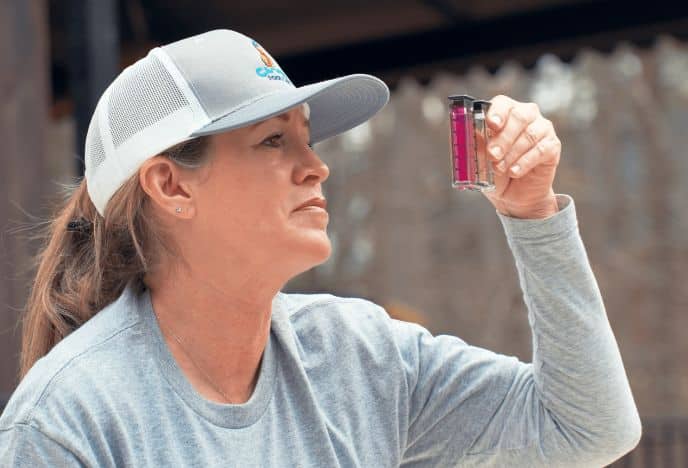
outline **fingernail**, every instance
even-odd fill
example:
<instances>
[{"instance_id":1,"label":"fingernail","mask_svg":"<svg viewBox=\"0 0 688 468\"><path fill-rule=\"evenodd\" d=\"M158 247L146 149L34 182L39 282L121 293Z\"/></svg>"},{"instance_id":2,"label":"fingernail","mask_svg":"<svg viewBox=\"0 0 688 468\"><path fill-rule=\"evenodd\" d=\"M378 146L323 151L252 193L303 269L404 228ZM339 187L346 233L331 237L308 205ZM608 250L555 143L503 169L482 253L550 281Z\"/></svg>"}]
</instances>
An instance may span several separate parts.
<instances>
[{"instance_id":1,"label":"fingernail","mask_svg":"<svg viewBox=\"0 0 688 468\"><path fill-rule=\"evenodd\" d=\"M490 120L496 125L500 125L502 121L501 117L500 116L495 114L490 117Z\"/></svg>"},{"instance_id":2,"label":"fingernail","mask_svg":"<svg viewBox=\"0 0 688 468\"><path fill-rule=\"evenodd\" d=\"M517 174L518 174L521 168L520 167L518 164L516 164L511 167L511 169L512 173Z\"/></svg>"},{"instance_id":3,"label":"fingernail","mask_svg":"<svg viewBox=\"0 0 688 468\"><path fill-rule=\"evenodd\" d=\"M496 167L500 172L504 172L505 170L505 160L504 162L503 160L499 162Z\"/></svg>"},{"instance_id":4,"label":"fingernail","mask_svg":"<svg viewBox=\"0 0 688 468\"><path fill-rule=\"evenodd\" d=\"M489 148L490 152L495 159L498 160L502 158L502 152L500 147L496 145L494 145Z\"/></svg>"}]
</instances>

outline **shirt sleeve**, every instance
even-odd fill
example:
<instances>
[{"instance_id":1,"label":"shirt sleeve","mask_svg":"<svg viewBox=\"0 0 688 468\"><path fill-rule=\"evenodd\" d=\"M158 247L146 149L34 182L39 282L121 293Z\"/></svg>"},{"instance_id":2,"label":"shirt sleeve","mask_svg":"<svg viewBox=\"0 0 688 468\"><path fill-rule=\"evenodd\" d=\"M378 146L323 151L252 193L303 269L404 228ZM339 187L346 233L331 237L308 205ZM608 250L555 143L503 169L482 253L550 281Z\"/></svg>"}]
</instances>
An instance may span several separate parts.
<instances>
[{"instance_id":1,"label":"shirt sleeve","mask_svg":"<svg viewBox=\"0 0 688 468\"><path fill-rule=\"evenodd\" d=\"M498 213L514 258L532 332L533 348L532 363L521 362L515 357L502 355L470 345L452 335L434 335L420 325L390 319L393 336L398 345L406 377L409 396L407 420L408 428L401 466L605 466L637 446L641 433L641 424L616 341L607 318L602 299L579 234L573 199L567 195L557 195L560 211L546 219L532 220L509 218Z\"/></svg>"},{"instance_id":2,"label":"shirt sleeve","mask_svg":"<svg viewBox=\"0 0 688 468\"><path fill-rule=\"evenodd\" d=\"M27 424L16 424L6 429L0 429L0 460L2 460L2 466L10 466L14 468L61 467L87 467L77 456L64 446L34 427Z\"/></svg>"}]
</instances>

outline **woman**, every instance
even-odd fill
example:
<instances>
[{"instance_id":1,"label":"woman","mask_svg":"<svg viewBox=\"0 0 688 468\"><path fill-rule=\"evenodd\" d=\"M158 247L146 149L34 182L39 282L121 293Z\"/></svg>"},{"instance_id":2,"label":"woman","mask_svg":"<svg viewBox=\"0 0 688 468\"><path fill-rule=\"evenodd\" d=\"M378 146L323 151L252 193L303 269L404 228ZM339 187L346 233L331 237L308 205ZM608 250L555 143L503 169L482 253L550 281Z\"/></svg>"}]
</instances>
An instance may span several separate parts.
<instances>
[{"instance_id":1,"label":"woman","mask_svg":"<svg viewBox=\"0 0 688 468\"><path fill-rule=\"evenodd\" d=\"M24 320L21 380L0 420L0 457L9 466L501 466L604 466L635 447L642 429L616 343L577 229L574 200L551 189L561 148L551 123L541 116L536 105L496 96L489 111L498 189L488 196L501 220L516 261L534 338L533 364L468 345L457 337L431 334L422 326L391 319L380 306L362 299L320 294L286 294L279 291L290 278L325 261L331 252L322 187L330 172L311 145L363 122L385 105L389 95L386 85L370 75L354 75L296 88L260 44L235 31L216 30L158 48L118 76L101 98L93 116L86 143L86 177L52 223Z\"/></svg>"}]
</instances>

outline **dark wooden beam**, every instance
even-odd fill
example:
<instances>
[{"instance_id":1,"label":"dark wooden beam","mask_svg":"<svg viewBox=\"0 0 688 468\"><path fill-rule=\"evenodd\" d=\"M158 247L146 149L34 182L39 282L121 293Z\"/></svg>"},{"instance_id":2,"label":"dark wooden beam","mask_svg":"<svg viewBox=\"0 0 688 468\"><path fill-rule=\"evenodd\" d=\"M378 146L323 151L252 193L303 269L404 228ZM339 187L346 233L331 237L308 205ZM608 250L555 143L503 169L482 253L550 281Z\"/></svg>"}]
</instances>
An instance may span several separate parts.
<instances>
[{"instance_id":1,"label":"dark wooden beam","mask_svg":"<svg viewBox=\"0 0 688 468\"><path fill-rule=\"evenodd\" d=\"M467 20L466 16L458 12L449 0L421 0L421 3L434 10L441 14L444 17L452 24L461 23Z\"/></svg>"},{"instance_id":2,"label":"dark wooden beam","mask_svg":"<svg viewBox=\"0 0 688 468\"><path fill-rule=\"evenodd\" d=\"M580 44L590 37L605 38L607 44L596 43L597 47L611 47L620 40L649 40L643 32L667 32L683 38L688 35L684 20L688 19L688 2L655 2L651 8L639 2L600 1L575 5L565 5L538 11L480 21L465 22L449 27L312 51L307 53L281 56L276 57L291 79L299 85L357 72L381 75L442 62L468 60L475 57L517 49L524 50L544 47L548 44L575 43Z\"/></svg>"},{"instance_id":3,"label":"dark wooden beam","mask_svg":"<svg viewBox=\"0 0 688 468\"><path fill-rule=\"evenodd\" d=\"M76 162L76 173L83 176L84 168L83 156L85 140L91 117L100 96L119 71L119 57L118 10L116 0L69 0L65 4L68 9L67 15L69 44L68 48L70 93L73 99L76 124L76 152L79 157Z\"/></svg>"}]
</instances>

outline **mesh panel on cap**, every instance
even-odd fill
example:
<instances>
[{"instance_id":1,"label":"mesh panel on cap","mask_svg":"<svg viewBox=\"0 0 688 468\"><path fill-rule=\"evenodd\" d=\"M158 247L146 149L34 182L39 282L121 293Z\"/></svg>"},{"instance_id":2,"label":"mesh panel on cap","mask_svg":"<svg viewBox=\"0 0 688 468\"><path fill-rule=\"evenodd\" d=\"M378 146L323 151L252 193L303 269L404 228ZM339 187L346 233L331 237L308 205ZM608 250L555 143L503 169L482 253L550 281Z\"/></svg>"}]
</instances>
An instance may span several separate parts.
<instances>
[{"instance_id":1,"label":"mesh panel on cap","mask_svg":"<svg viewBox=\"0 0 688 468\"><path fill-rule=\"evenodd\" d=\"M97 123L98 119L97 111L96 111L90 122L85 142L86 152L85 156L89 167L89 170L92 171L100 165L105 159L105 153L100 134L99 127Z\"/></svg>"},{"instance_id":2,"label":"mesh panel on cap","mask_svg":"<svg viewBox=\"0 0 688 468\"><path fill-rule=\"evenodd\" d=\"M131 70L114 83L110 96L108 106L108 117L114 146L118 147L130 137L181 108L189 106L188 102L182 93L177 87L171 75L154 55L150 55L131 66Z\"/></svg>"}]
</instances>

